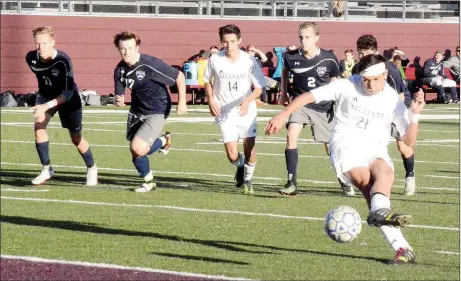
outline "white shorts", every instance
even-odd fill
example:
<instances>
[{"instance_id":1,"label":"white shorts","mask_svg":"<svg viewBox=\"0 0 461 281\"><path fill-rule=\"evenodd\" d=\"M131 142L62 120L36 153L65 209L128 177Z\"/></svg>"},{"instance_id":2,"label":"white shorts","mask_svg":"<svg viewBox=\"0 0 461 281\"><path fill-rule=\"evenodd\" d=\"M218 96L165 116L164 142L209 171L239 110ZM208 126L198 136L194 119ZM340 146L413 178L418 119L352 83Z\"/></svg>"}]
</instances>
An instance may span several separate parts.
<instances>
[{"instance_id":1,"label":"white shorts","mask_svg":"<svg viewBox=\"0 0 461 281\"><path fill-rule=\"evenodd\" d=\"M345 183L349 183L352 181L343 174L357 167L368 167L373 160L380 158L384 160L391 168L394 172L394 168L392 160L389 155L387 146L383 145L379 146L364 146L363 143L350 143L346 146L344 146L344 142L338 141L339 142L330 143L330 160L336 172L338 178L342 180Z\"/></svg>"},{"instance_id":2,"label":"white shorts","mask_svg":"<svg viewBox=\"0 0 461 281\"><path fill-rule=\"evenodd\" d=\"M237 141L241 138L256 137L257 131L256 116L236 116L234 115L219 121L218 123L220 126L222 138L224 143L227 143L233 141Z\"/></svg>"}]
</instances>

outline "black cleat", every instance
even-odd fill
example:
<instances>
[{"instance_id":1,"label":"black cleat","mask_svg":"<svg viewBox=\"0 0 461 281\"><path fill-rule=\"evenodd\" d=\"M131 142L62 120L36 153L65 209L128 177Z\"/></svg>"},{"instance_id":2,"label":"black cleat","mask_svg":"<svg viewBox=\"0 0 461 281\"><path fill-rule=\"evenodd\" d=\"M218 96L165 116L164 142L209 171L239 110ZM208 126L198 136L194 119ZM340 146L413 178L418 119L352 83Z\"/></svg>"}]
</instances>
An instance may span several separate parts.
<instances>
[{"instance_id":1,"label":"black cleat","mask_svg":"<svg viewBox=\"0 0 461 281\"><path fill-rule=\"evenodd\" d=\"M372 226L380 227L381 226L386 226L403 227L409 224L412 217L411 215L403 214L398 214L394 213L389 209L385 208L381 208L373 212L370 212L367 219L367 223Z\"/></svg>"}]
</instances>

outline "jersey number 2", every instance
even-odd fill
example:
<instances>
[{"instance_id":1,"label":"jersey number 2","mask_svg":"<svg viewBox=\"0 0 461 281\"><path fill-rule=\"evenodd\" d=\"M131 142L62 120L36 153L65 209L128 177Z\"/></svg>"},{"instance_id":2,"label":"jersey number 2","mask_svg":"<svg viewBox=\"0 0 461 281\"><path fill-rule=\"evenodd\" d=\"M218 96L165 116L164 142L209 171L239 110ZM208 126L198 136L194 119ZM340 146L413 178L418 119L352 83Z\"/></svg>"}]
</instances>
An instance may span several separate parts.
<instances>
[{"instance_id":1,"label":"jersey number 2","mask_svg":"<svg viewBox=\"0 0 461 281\"><path fill-rule=\"evenodd\" d=\"M238 86L237 82L234 82L233 85L230 81L229 83L228 81L229 91L236 90L234 91L238 91Z\"/></svg>"},{"instance_id":2,"label":"jersey number 2","mask_svg":"<svg viewBox=\"0 0 461 281\"><path fill-rule=\"evenodd\" d=\"M315 78L313 77L308 77L308 87L311 88L315 88Z\"/></svg>"}]
</instances>

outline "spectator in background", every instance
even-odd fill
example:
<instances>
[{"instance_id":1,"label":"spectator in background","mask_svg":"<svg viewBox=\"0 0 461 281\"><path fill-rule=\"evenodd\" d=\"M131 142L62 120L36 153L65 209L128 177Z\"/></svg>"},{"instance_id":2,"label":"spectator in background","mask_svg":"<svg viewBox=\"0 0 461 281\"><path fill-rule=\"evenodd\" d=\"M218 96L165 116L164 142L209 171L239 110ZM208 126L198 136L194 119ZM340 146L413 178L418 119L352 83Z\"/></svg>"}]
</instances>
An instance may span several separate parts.
<instances>
[{"instance_id":1,"label":"spectator in background","mask_svg":"<svg viewBox=\"0 0 461 281\"><path fill-rule=\"evenodd\" d=\"M423 78L422 80L423 84L427 85L435 89L437 93L438 97L438 101L446 104L451 102L458 103L459 101L457 95L456 86L456 82L447 78L444 73L443 54L443 50L437 50L434 55L434 57L429 59L424 63L423 72ZM451 93L451 99L447 98L445 92L444 88L449 88Z\"/></svg>"},{"instance_id":2,"label":"spectator in background","mask_svg":"<svg viewBox=\"0 0 461 281\"><path fill-rule=\"evenodd\" d=\"M354 57L353 50L351 49L349 49L345 51L345 59L340 61L340 76L343 78L347 78L351 76L352 76L352 70L354 66L356 63Z\"/></svg>"},{"instance_id":3,"label":"spectator in background","mask_svg":"<svg viewBox=\"0 0 461 281\"><path fill-rule=\"evenodd\" d=\"M267 90L272 88L276 88L278 86L278 82L270 77L264 76L265 78L265 87L262 88L262 93L260 97L261 98L256 99L256 104L260 106L268 103L268 99ZM268 59L266 55L252 44L251 44L247 46L247 51L250 56L254 57L256 62L260 68L262 71L263 69L262 63L265 63Z\"/></svg>"},{"instance_id":4,"label":"spectator in background","mask_svg":"<svg viewBox=\"0 0 461 281\"><path fill-rule=\"evenodd\" d=\"M457 46L456 49L456 54L455 56L451 56L448 60L444 62L444 66L447 68L449 68L451 73L453 76L454 80L458 83L460 82L460 57L459 59L460 51L460 46Z\"/></svg>"},{"instance_id":5,"label":"spectator in background","mask_svg":"<svg viewBox=\"0 0 461 281\"><path fill-rule=\"evenodd\" d=\"M410 61L403 51L398 48L400 47L394 47L392 50L392 58L393 58L397 55L399 55L400 56L403 68L405 68L408 64Z\"/></svg>"},{"instance_id":6,"label":"spectator in background","mask_svg":"<svg viewBox=\"0 0 461 281\"><path fill-rule=\"evenodd\" d=\"M211 53L212 54L217 54L219 52L219 48L216 46L211 46L209 50Z\"/></svg>"},{"instance_id":7,"label":"spectator in background","mask_svg":"<svg viewBox=\"0 0 461 281\"><path fill-rule=\"evenodd\" d=\"M400 75L401 73L403 83L407 84L406 83L406 78L405 74L403 70L402 64L402 60L400 56L401 55L394 55L391 61L396 67L396 68L400 70Z\"/></svg>"}]
</instances>

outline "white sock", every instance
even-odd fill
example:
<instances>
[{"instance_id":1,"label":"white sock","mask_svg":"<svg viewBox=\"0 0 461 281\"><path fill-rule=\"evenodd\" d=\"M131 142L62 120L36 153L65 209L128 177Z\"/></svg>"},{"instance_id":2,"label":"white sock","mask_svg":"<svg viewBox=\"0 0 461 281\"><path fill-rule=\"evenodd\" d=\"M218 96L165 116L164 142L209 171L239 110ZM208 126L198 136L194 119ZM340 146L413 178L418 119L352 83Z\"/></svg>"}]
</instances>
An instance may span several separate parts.
<instances>
[{"instance_id":1,"label":"white sock","mask_svg":"<svg viewBox=\"0 0 461 281\"><path fill-rule=\"evenodd\" d=\"M387 198L384 194L378 193L376 193L372 196L371 201L371 207L370 211L372 212L382 208L385 208L390 209L390 201L388 197Z\"/></svg>"},{"instance_id":2,"label":"white sock","mask_svg":"<svg viewBox=\"0 0 461 281\"><path fill-rule=\"evenodd\" d=\"M236 161L232 162L232 164L238 167L243 167L244 165L244 158L242 154L240 152L239 155Z\"/></svg>"},{"instance_id":3,"label":"white sock","mask_svg":"<svg viewBox=\"0 0 461 281\"><path fill-rule=\"evenodd\" d=\"M400 228L393 227L389 226L381 226L380 229L382 233L385 237L388 242L393 249L395 251L396 251L400 248L408 248L412 249L408 242L403 235Z\"/></svg>"},{"instance_id":4,"label":"white sock","mask_svg":"<svg viewBox=\"0 0 461 281\"><path fill-rule=\"evenodd\" d=\"M147 182L152 181L153 179L153 175L152 171L148 171L150 172L144 177L144 181Z\"/></svg>"},{"instance_id":5,"label":"white sock","mask_svg":"<svg viewBox=\"0 0 461 281\"><path fill-rule=\"evenodd\" d=\"M256 162L252 163L245 163L244 168L244 180L247 181L251 181L251 179L252 179L256 164Z\"/></svg>"}]
</instances>

